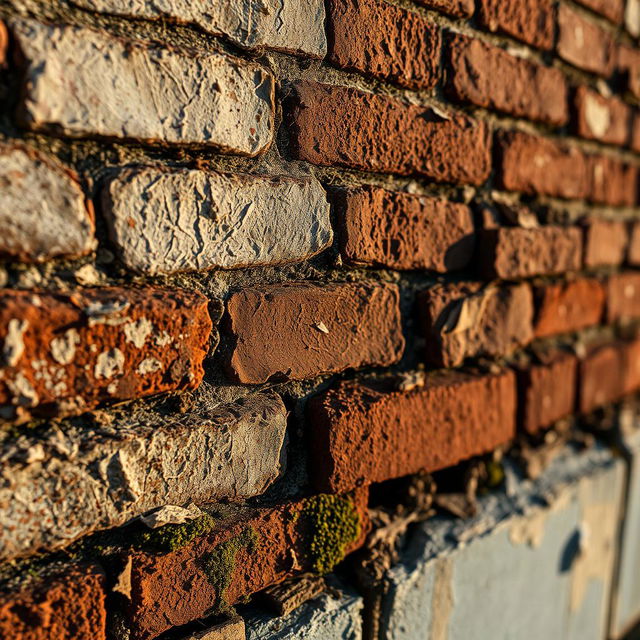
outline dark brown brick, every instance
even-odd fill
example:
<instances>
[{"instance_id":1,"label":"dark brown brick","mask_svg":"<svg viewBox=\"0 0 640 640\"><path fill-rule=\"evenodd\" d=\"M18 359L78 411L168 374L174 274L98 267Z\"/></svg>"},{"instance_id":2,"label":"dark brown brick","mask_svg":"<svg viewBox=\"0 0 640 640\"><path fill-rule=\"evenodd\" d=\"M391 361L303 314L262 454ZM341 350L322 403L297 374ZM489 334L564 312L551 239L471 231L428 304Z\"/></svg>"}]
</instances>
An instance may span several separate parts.
<instances>
[{"instance_id":1,"label":"dark brown brick","mask_svg":"<svg viewBox=\"0 0 640 640\"><path fill-rule=\"evenodd\" d=\"M181 389L195 389L200 383L204 373L202 363L207 354L212 326L207 299L202 295L179 290L149 288L131 289L113 287L78 291L70 294L5 290L0 297L0 344L4 344L0 383L0 402L3 418L21 418L29 411L36 413L78 413L105 401L121 401Z\"/></svg>"},{"instance_id":2,"label":"dark brown brick","mask_svg":"<svg viewBox=\"0 0 640 640\"><path fill-rule=\"evenodd\" d=\"M491 162L491 143L488 125L459 114L442 117L429 108L405 104L392 98L366 93L355 89L301 81L297 86L297 97L291 109L293 128L293 153L296 158L320 165L338 165L361 170L406 175L418 175L428 177L440 182L459 182L479 185L489 177Z\"/></svg>"},{"instance_id":3,"label":"dark brown brick","mask_svg":"<svg viewBox=\"0 0 640 640\"><path fill-rule=\"evenodd\" d=\"M470 17L474 11L474 0L416 0L417 3L434 10L456 17Z\"/></svg>"},{"instance_id":4,"label":"dark brown brick","mask_svg":"<svg viewBox=\"0 0 640 640\"><path fill-rule=\"evenodd\" d=\"M608 280L607 287L607 318L609 323L640 318L640 272L627 272L612 275Z\"/></svg>"},{"instance_id":5,"label":"dark brown brick","mask_svg":"<svg viewBox=\"0 0 640 640\"><path fill-rule=\"evenodd\" d=\"M620 146L626 145L629 139L631 108L617 97L605 98L595 91L581 86L577 91L575 97L575 105L577 116L577 132L581 137Z\"/></svg>"},{"instance_id":6,"label":"dark brown brick","mask_svg":"<svg viewBox=\"0 0 640 640\"><path fill-rule=\"evenodd\" d=\"M534 229L507 227L485 230L481 234L478 241L479 251L479 267L486 278L513 279L538 275L547 275L579 270L582 265L582 231L575 227L548 226Z\"/></svg>"},{"instance_id":7,"label":"dark brown brick","mask_svg":"<svg viewBox=\"0 0 640 640\"><path fill-rule=\"evenodd\" d=\"M608 76L612 73L615 63L615 50L612 37L608 32L567 5L561 4L558 10L558 26L559 30L557 52L562 59L578 68L604 76Z\"/></svg>"},{"instance_id":8,"label":"dark brown brick","mask_svg":"<svg viewBox=\"0 0 640 640\"><path fill-rule=\"evenodd\" d=\"M303 379L364 366L389 366L401 358L404 347L399 306L399 292L396 286L388 283L357 283L316 285L311 283L298 283L247 289L233 295L228 303L230 330L235 342L231 359L231 368L241 383L264 383L271 379Z\"/></svg>"},{"instance_id":9,"label":"dark brown brick","mask_svg":"<svg viewBox=\"0 0 640 640\"><path fill-rule=\"evenodd\" d=\"M576 403L578 359L575 355L565 352L556 351L544 355L543 362L539 364L532 364L527 367L518 370L519 404L519 424L522 429L531 434L535 434L574 412Z\"/></svg>"},{"instance_id":10,"label":"dark brown brick","mask_svg":"<svg viewBox=\"0 0 640 640\"><path fill-rule=\"evenodd\" d=\"M131 585L131 598L127 619L132 632L130 640L151 640L171 628L186 624L226 608L269 586L295 575L313 570L323 572L331 570L332 566L361 545L369 529L367 510L368 490L364 488L346 496L317 496L301 501L284 503L271 508L227 510L221 512L212 531L177 549L133 552L123 559L125 563L124 582ZM318 546L327 545L332 551L323 557ZM323 532L319 530L323 515L329 519Z\"/></svg>"},{"instance_id":11,"label":"dark brown brick","mask_svg":"<svg viewBox=\"0 0 640 640\"><path fill-rule=\"evenodd\" d=\"M104 574L97 566L80 564L66 569L46 578L37 579L30 585L15 593L0 593L0 637L7 640L105 640L106 636L106 587Z\"/></svg>"},{"instance_id":12,"label":"dark brown brick","mask_svg":"<svg viewBox=\"0 0 640 640\"><path fill-rule=\"evenodd\" d=\"M624 262L628 243L627 225L621 221L615 221L592 219L585 224L585 234L584 267L617 266Z\"/></svg>"},{"instance_id":13,"label":"dark brown brick","mask_svg":"<svg viewBox=\"0 0 640 640\"><path fill-rule=\"evenodd\" d=\"M401 270L426 269L444 273L465 267L472 258L475 241L473 214L467 205L447 201L442 199L390 191L368 186L356 189L342 190L332 195L339 223L339 235L342 257L349 263L370 266L379 266Z\"/></svg>"},{"instance_id":14,"label":"dark brown brick","mask_svg":"<svg viewBox=\"0 0 640 640\"><path fill-rule=\"evenodd\" d=\"M533 303L531 290L528 284L484 288L478 283L437 285L419 294L418 299L419 308L422 315L427 346L427 359L433 366L453 367L461 365L467 358L482 356L504 356L529 343L533 337L532 321L533 317Z\"/></svg>"},{"instance_id":15,"label":"dark brown brick","mask_svg":"<svg viewBox=\"0 0 640 640\"><path fill-rule=\"evenodd\" d=\"M552 284L536 287L534 293L536 304L536 316L534 325L535 337L540 338L566 333L575 332L601 323L604 311L606 294L602 283L597 279L581 278L564 284Z\"/></svg>"},{"instance_id":16,"label":"dark brown brick","mask_svg":"<svg viewBox=\"0 0 640 640\"><path fill-rule=\"evenodd\" d=\"M624 20L625 0L576 0L585 7L607 18L611 21L617 24L622 24Z\"/></svg>"},{"instance_id":17,"label":"dark brown brick","mask_svg":"<svg viewBox=\"0 0 640 640\"><path fill-rule=\"evenodd\" d=\"M626 77L627 88L633 96L640 99L640 50L623 45L619 45L617 52L617 70Z\"/></svg>"},{"instance_id":18,"label":"dark brown brick","mask_svg":"<svg viewBox=\"0 0 640 640\"><path fill-rule=\"evenodd\" d=\"M328 0L327 9L328 40L329 44L328 59L333 65L346 69L357 70L382 80L389 81L403 87L428 89L434 87L438 79L441 50L441 34L438 26L425 20L419 15L380 0L369 0L365 3L358 0Z\"/></svg>"},{"instance_id":19,"label":"dark brown brick","mask_svg":"<svg viewBox=\"0 0 640 640\"><path fill-rule=\"evenodd\" d=\"M480 10L479 15L481 23L490 31L504 33L533 46L541 49L548 50L553 46L555 15L553 4L551 0L520 0L516 2L510 2L503 0L480 0Z\"/></svg>"},{"instance_id":20,"label":"dark brown brick","mask_svg":"<svg viewBox=\"0 0 640 640\"><path fill-rule=\"evenodd\" d=\"M307 414L312 423L312 480L319 491L341 492L350 488L399 477L423 470L434 471L450 466L464 459L490 451L513 438L515 430L516 393L514 372L504 371L494 375L475 376L454 372L445 372L429 377L423 387L411 392L390 391L354 382L343 382L336 388L310 401Z\"/></svg>"},{"instance_id":21,"label":"dark brown brick","mask_svg":"<svg viewBox=\"0 0 640 640\"><path fill-rule=\"evenodd\" d=\"M501 111L512 115L557 125L565 124L568 119L567 83L561 71L514 56L499 48L460 34L447 36L449 73L446 87L449 94L453 99L474 104L488 109Z\"/></svg>"}]
</instances>

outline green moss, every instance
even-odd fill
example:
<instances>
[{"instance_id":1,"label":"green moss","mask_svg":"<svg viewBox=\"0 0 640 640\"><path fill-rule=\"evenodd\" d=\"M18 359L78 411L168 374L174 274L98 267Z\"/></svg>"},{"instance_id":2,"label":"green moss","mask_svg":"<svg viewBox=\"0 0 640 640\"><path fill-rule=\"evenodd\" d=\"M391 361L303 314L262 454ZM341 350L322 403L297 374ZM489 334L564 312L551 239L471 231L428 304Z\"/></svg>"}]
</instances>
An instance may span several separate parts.
<instances>
[{"instance_id":1,"label":"green moss","mask_svg":"<svg viewBox=\"0 0 640 640\"><path fill-rule=\"evenodd\" d=\"M166 525L154 530L146 531L138 533L132 546L138 548L151 547L161 551L169 552L184 547L197 537L204 535L212 531L215 526L215 519L211 516L206 514L198 518L183 524L177 525Z\"/></svg>"},{"instance_id":2,"label":"green moss","mask_svg":"<svg viewBox=\"0 0 640 640\"><path fill-rule=\"evenodd\" d=\"M250 553L254 551L257 540L257 534L252 527L247 527L238 535L219 545L214 551L207 554L201 559L201 566L209 581L215 588L218 599L216 612L224 611L229 606L226 600L226 591L231 582L235 568L236 556L241 549L247 549Z\"/></svg>"},{"instance_id":3,"label":"green moss","mask_svg":"<svg viewBox=\"0 0 640 640\"><path fill-rule=\"evenodd\" d=\"M360 517L351 499L346 497L327 495L319 495L308 500L303 509L303 517L308 518L312 531L312 538L310 547L313 563L313 570L320 575L328 573L344 558L348 546L356 541L361 536L361 526Z\"/></svg>"}]
</instances>

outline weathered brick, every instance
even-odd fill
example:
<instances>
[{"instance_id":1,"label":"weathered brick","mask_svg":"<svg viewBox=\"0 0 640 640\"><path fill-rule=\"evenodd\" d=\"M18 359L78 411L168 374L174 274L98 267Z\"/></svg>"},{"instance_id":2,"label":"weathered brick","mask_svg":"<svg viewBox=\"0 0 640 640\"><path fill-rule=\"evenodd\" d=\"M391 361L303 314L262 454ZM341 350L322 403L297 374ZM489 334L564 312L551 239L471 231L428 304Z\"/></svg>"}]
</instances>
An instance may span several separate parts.
<instances>
[{"instance_id":1,"label":"weathered brick","mask_svg":"<svg viewBox=\"0 0 640 640\"><path fill-rule=\"evenodd\" d=\"M640 50L623 45L619 45L617 51L617 68L619 72L626 76L626 82L628 90L637 98L640 98Z\"/></svg>"},{"instance_id":2,"label":"weathered brick","mask_svg":"<svg viewBox=\"0 0 640 640\"><path fill-rule=\"evenodd\" d=\"M395 6L381 0L370 0L365 3L358 0L329 0L327 21L329 38L328 61L341 68L356 70L380 79L389 81L403 87L416 88L432 88L438 80L441 45L441 34L438 26L425 20L416 13Z\"/></svg>"},{"instance_id":3,"label":"weathered brick","mask_svg":"<svg viewBox=\"0 0 640 640\"><path fill-rule=\"evenodd\" d=\"M7 62L9 46L9 37L8 30L4 22L0 21L0 69L6 68Z\"/></svg>"},{"instance_id":4,"label":"weathered brick","mask_svg":"<svg viewBox=\"0 0 640 640\"><path fill-rule=\"evenodd\" d=\"M630 136L629 145L634 152L640 153L640 112L635 112L631 119L631 131Z\"/></svg>"},{"instance_id":5,"label":"weathered brick","mask_svg":"<svg viewBox=\"0 0 640 640\"><path fill-rule=\"evenodd\" d=\"M421 293L418 298L427 344L427 360L435 366L452 367L459 366L468 358L483 356L504 356L529 343L533 337L532 323L533 311L532 293L528 284L501 287L493 286L484 288L478 283L464 283L460 284L437 285Z\"/></svg>"},{"instance_id":6,"label":"weathered brick","mask_svg":"<svg viewBox=\"0 0 640 640\"><path fill-rule=\"evenodd\" d=\"M502 49L460 34L454 34L447 37L448 53L447 59L449 70L446 87L449 94L453 99L471 103L488 109L501 111L513 115L556 125L566 124L568 117L567 85L563 72L511 55Z\"/></svg>"},{"instance_id":7,"label":"weathered brick","mask_svg":"<svg viewBox=\"0 0 640 640\"><path fill-rule=\"evenodd\" d=\"M345 382L309 402L308 416L311 421L312 480L319 491L340 492L354 487L408 475L422 470L435 471L452 465L464 459L487 452L509 441L515 434L516 393L515 374L510 370L497 374L476 376L455 372L444 372L428 378L424 387L411 392L391 391L355 382Z\"/></svg>"},{"instance_id":8,"label":"weathered brick","mask_svg":"<svg viewBox=\"0 0 640 640\"><path fill-rule=\"evenodd\" d=\"M241 500L262 494L280 475L283 444L287 423L287 411L279 396L269 393L245 397L232 404L210 408L205 405L193 407L185 416L142 415L116 419L109 431L66 426L64 432L55 428L39 439L5 443L3 447L3 466L0 478L0 558L4 560L42 550L56 550L93 531L119 526L153 509L167 505L186 506L192 502L200 504L223 500ZM113 479L117 476L124 479L119 489L114 489ZM35 450L38 454L32 462L25 462Z\"/></svg>"},{"instance_id":9,"label":"weathered brick","mask_svg":"<svg viewBox=\"0 0 640 640\"><path fill-rule=\"evenodd\" d=\"M215 173L196 170L165 170L157 168L141 168L125 172L109 182L103 193L103 208L108 218L114 240L126 265L137 271L152 274L219 268L230 269L251 266L274 265L303 261L330 246L333 237L326 194L318 181L313 178L270 177Z\"/></svg>"},{"instance_id":10,"label":"weathered brick","mask_svg":"<svg viewBox=\"0 0 640 640\"><path fill-rule=\"evenodd\" d=\"M0 404L3 418L20 417L29 410L36 414L77 413L105 401L125 400L180 389L194 389L203 378L203 360L207 353L212 326L207 299L200 294L168 289L127 289L114 287L101 289L89 289L72 293L52 293L5 290L0 297L0 342L3 346L0 373Z\"/></svg>"},{"instance_id":11,"label":"weathered brick","mask_svg":"<svg viewBox=\"0 0 640 640\"><path fill-rule=\"evenodd\" d=\"M607 284L607 319L609 323L640 318L640 273L636 272L617 273L609 277Z\"/></svg>"},{"instance_id":12,"label":"weathered brick","mask_svg":"<svg viewBox=\"0 0 640 640\"><path fill-rule=\"evenodd\" d=\"M577 133L582 137L620 146L627 144L629 137L631 109L626 103L616 97L606 98L596 92L585 87L581 87L576 91L575 106L577 114Z\"/></svg>"},{"instance_id":13,"label":"weathered brick","mask_svg":"<svg viewBox=\"0 0 640 640\"><path fill-rule=\"evenodd\" d=\"M565 4L561 4L558 9L558 35L557 52L562 59L578 68L604 76L611 75L615 62L615 51L613 39L610 34L595 23Z\"/></svg>"},{"instance_id":14,"label":"weathered brick","mask_svg":"<svg viewBox=\"0 0 640 640\"><path fill-rule=\"evenodd\" d=\"M605 290L601 282L595 279L581 278L574 281L560 284L551 284L539 286L534 289L536 312L534 326L535 338L541 338L566 333L575 332L599 324L603 318L606 295Z\"/></svg>"},{"instance_id":15,"label":"weathered brick","mask_svg":"<svg viewBox=\"0 0 640 640\"><path fill-rule=\"evenodd\" d=\"M16 593L0 593L0 637L13 640L105 640L106 636L105 578L98 566L81 564L69 568L54 575L38 580Z\"/></svg>"},{"instance_id":16,"label":"weathered brick","mask_svg":"<svg viewBox=\"0 0 640 640\"><path fill-rule=\"evenodd\" d=\"M470 17L474 11L474 0L416 0L417 3L422 5L429 9L433 9L440 12L457 17Z\"/></svg>"},{"instance_id":17,"label":"weathered brick","mask_svg":"<svg viewBox=\"0 0 640 640\"><path fill-rule=\"evenodd\" d=\"M230 365L237 379L244 383L262 383L272 379L303 379L369 365L388 366L401 359L404 347L399 306L399 290L394 284L360 282L343 284L330 284L297 283L246 289L233 295L227 305L231 333L235 341Z\"/></svg>"},{"instance_id":18,"label":"weathered brick","mask_svg":"<svg viewBox=\"0 0 640 640\"><path fill-rule=\"evenodd\" d=\"M617 266L624 262L628 243L628 234L625 222L597 219L591 219L585 224L584 267Z\"/></svg>"},{"instance_id":19,"label":"weathered brick","mask_svg":"<svg viewBox=\"0 0 640 640\"><path fill-rule=\"evenodd\" d=\"M76 137L94 136L181 145L212 146L226 152L255 156L268 148L273 138L274 114L274 78L260 65L222 54L188 50L167 49L143 43L122 40L84 28L45 26L37 22L13 22L12 31L24 63L24 98L21 104L20 117L29 128Z\"/></svg>"},{"instance_id":20,"label":"weathered brick","mask_svg":"<svg viewBox=\"0 0 640 640\"><path fill-rule=\"evenodd\" d=\"M246 640L246 627L244 619L238 616L213 626L204 631L197 632L185 640Z\"/></svg>"},{"instance_id":21,"label":"weathered brick","mask_svg":"<svg viewBox=\"0 0 640 640\"><path fill-rule=\"evenodd\" d=\"M600 14L616 24L620 24L624 21L625 7L625 0L578 0L579 3L595 12Z\"/></svg>"},{"instance_id":22,"label":"weathered brick","mask_svg":"<svg viewBox=\"0 0 640 640\"><path fill-rule=\"evenodd\" d=\"M70 4L89 10L130 17L157 20L165 17L178 22L195 24L205 32L224 37L244 48L269 48L321 58L326 53L326 39L324 29L325 14L323 0L237 0L221 3L216 0L201 0L195 3L188 0L172 0L168 2L155 2L151 0L65 0Z\"/></svg>"},{"instance_id":23,"label":"weathered brick","mask_svg":"<svg viewBox=\"0 0 640 640\"><path fill-rule=\"evenodd\" d=\"M311 82L299 82L296 87L296 97L291 109L293 141L292 151L296 158L320 165L338 165L361 170L430 177L440 182L459 182L479 185L489 177L491 162L491 144L489 128L486 123L472 120L462 114L438 115L431 108L405 104L392 98L367 93L351 88L319 84Z\"/></svg>"},{"instance_id":24,"label":"weathered brick","mask_svg":"<svg viewBox=\"0 0 640 640\"><path fill-rule=\"evenodd\" d=\"M521 0L517 2L504 2L504 0L481 0L479 7L479 18L484 27L494 32L501 32L538 48L548 50L553 46L554 34L555 14L552 0Z\"/></svg>"},{"instance_id":25,"label":"weathered brick","mask_svg":"<svg viewBox=\"0 0 640 640\"><path fill-rule=\"evenodd\" d=\"M426 269L444 273L465 267L472 258L475 241L473 214L467 205L447 201L442 199L388 191L380 188L367 186L355 189L342 190L332 193L332 199L336 208L342 257L348 263L372 266L380 266L398 270Z\"/></svg>"},{"instance_id":26,"label":"weathered brick","mask_svg":"<svg viewBox=\"0 0 640 640\"><path fill-rule=\"evenodd\" d=\"M168 552L133 552L126 557L125 574L131 585L131 601L128 618L133 640L151 640L171 627L185 624L236 603L268 586L300 573L314 569L321 572L328 571L347 554L361 545L368 530L367 506L368 490L363 488L348 496L317 496L300 501L281 504L272 508L254 509L242 508L225 515L225 510L217 517L214 529L181 548Z\"/></svg>"},{"instance_id":27,"label":"weathered brick","mask_svg":"<svg viewBox=\"0 0 640 640\"><path fill-rule=\"evenodd\" d=\"M638 166L629 164L614 157L602 155L593 155L588 158L590 167L591 187L588 199L593 202L617 206L634 207L638 201L640 173Z\"/></svg>"},{"instance_id":28,"label":"weathered brick","mask_svg":"<svg viewBox=\"0 0 640 640\"><path fill-rule=\"evenodd\" d=\"M479 266L484 276L490 278L513 279L538 275L547 275L579 270L582 266L582 231L576 227L547 226L533 229L512 227L505 227L484 230L480 235L478 242L479 252Z\"/></svg>"},{"instance_id":29,"label":"weathered brick","mask_svg":"<svg viewBox=\"0 0 640 640\"><path fill-rule=\"evenodd\" d=\"M636 222L631 225L629 233L629 237L627 257L627 262L633 266L640 266L640 222Z\"/></svg>"},{"instance_id":30,"label":"weathered brick","mask_svg":"<svg viewBox=\"0 0 640 640\"><path fill-rule=\"evenodd\" d=\"M62 256L71 257L83 255L90 252L95 246L94 230L94 212L90 201L86 198L75 174L52 158L20 144L0 144L0 182L2 189L0 196L0 255L27 261L38 261Z\"/></svg>"},{"instance_id":31,"label":"weathered brick","mask_svg":"<svg viewBox=\"0 0 640 640\"><path fill-rule=\"evenodd\" d=\"M531 364L518 370L519 406L519 426L530 434L534 434L574 412L577 392L577 373L578 361L576 356L570 353L557 351L546 354L540 364Z\"/></svg>"}]
</instances>

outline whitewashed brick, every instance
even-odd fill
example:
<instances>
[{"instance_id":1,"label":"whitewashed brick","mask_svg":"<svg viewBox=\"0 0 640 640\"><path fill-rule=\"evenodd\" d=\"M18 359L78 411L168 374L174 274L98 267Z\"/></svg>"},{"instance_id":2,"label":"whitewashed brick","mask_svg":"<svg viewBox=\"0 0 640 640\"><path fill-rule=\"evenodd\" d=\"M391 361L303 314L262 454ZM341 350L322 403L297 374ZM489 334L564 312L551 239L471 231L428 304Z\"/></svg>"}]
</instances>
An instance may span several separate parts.
<instances>
[{"instance_id":1,"label":"whitewashed brick","mask_svg":"<svg viewBox=\"0 0 640 640\"><path fill-rule=\"evenodd\" d=\"M90 10L118 15L149 19L167 17L182 22L195 24L206 32L225 37L244 48L270 48L287 52L304 54L320 58L325 56L327 47L324 27L325 17L324 0L228 0L224 2L215 0L68 0L72 4Z\"/></svg>"},{"instance_id":2,"label":"whitewashed brick","mask_svg":"<svg viewBox=\"0 0 640 640\"><path fill-rule=\"evenodd\" d=\"M0 558L5 559L31 553L38 549L57 549L93 531L121 525L132 518L163 505L183 506L224 499L239 500L261 494L280 476L282 451L288 412L277 394L259 394L214 409L198 408L185 415L173 414L170 419L139 417L128 422L116 421L111 426L92 431L83 428L53 429L45 439L21 439L16 443L3 445L0 455L3 464L0 474Z\"/></svg>"},{"instance_id":3,"label":"whitewashed brick","mask_svg":"<svg viewBox=\"0 0 640 640\"><path fill-rule=\"evenodd\" d=\"M318 253L332 243L329 207L325 193L318 181L312 178L271 177L214 173L195 170L165 170L153 168L142 168L124 172L105 186L103 208L109 220L113 238L128 266L137 271L152 274L219 268L228 269L261 265L273 265L301 261Z\"/></svg>"},{"instance_id":4,"label":"whitewashed brick","mask_svg":"<svg viewBox=\"0 0 640 640\"><path fill-rule=\"evenodd\" d=\"M263 152L272 143L274 116L274 80L271 74L258 64L222 54L191 50L178 50L118 39L89 29L47 26L29 20L12 23L13 33L25 60L25 95L21 110L22 119L34 129L46 129L76 137L90 136L196 146L213 146L223 151L253 156Z\"/></svg>"},{"instance_id":5,"label":"whitewashed brick","mask_svg":"<svg viewBox=\"0 0 640 640\"><path fill-rule=\"evenodd\" d=\"M62 256L79 256L89 252L95 247L93 212L76 177L71 172L52 158L21 145L9 144L0 144L0 254L28 261L37 261Z\"/></svg>"}]
</instances>

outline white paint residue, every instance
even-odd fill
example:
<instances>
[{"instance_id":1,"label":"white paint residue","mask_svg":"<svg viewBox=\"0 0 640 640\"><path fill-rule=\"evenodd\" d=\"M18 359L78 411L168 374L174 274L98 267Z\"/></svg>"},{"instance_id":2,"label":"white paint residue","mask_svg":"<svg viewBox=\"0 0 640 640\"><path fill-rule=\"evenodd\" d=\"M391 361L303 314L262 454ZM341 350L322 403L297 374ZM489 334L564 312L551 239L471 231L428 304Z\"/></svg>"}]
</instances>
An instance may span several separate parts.
<instances>
[{"instance_id":1,"label":"white paint residue","mask_svg":"<svg viewBox=\"0 0 640 640\"><path fill-rule=\"evenodd\" d=\"M604 136L608 130L611 124L611 116L609 108L592 95L587 95L585 103L585 117L587 125L596 138L600 138Z\"/></svg>"},{"instance_id":2,"label":"white paint residue","mask_svg":"<svg viewBox=\"0 0 640 640\"><path fill-rule=\"evenodd\" d=\"M124 331L127 343L133 343L136 348L140 349L145 345L146 340L153 330L153 324L147 319L143 317L136 321L129 322L124 325Z\"/></svg>"},{"instance_id":3,"label":"white paint residue","mask_svg":"<svg viewBox=\"0 0 640 640\"><path fill-rule=\"evenodd\" d=\"M156 372L162 370L163 366L161 362L155 358L147 358L141 362L137 369L137 373L141 375L145 375Z\"/></svg>"},{"instance_id":4,"label":"white paint residue","mask_svg":"<svg viewBox=\"0 0 640 640\"><path fill-rule=\"evenodd\" d=\"M9 321L7 335L5 339L2 353L4 362L6 366L16 366L23 354L25 349L24 340L24 333L27 329L29 325L28 321L14 318Z\"/></svg>"},{"instance_id":5,"label":"white paint residue","mask_svg":"<svg viewBox=\"0 0 640 640\"><path fill-rule=\"evenodd\" d=\"M95 378L110 378L117 374L123 374L125 358L123 353L118 348L114 348L100 354L97 359L94 372Z\"/></svg>"},{"instance_id":6,"label":"white paint residue","mask_svg":"<svg viewBox=\"0 0 640 640\"><path fill-rule=\"evenodd\" d=\"M62 365L67 365L73 362L76 352L76 348L80 343L80 337L76 329L69 329L63 336L52 340L50 346L53 359L58 363Z\"/></svg>"}]
</instances>

